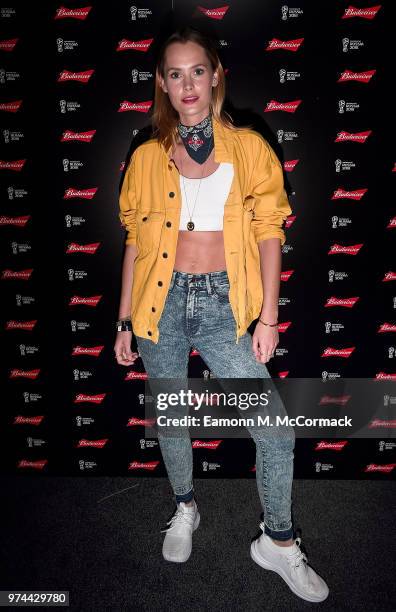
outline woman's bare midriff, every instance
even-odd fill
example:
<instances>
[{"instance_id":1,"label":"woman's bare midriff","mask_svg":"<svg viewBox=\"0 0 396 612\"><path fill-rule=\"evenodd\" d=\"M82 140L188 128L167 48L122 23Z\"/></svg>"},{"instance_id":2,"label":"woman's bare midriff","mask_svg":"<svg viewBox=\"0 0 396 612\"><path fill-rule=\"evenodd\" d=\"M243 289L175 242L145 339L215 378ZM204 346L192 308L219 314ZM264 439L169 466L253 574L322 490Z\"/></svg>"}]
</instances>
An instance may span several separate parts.
<instances>
[{"instance_id":1,"label":"woman's bare midriff","mask_svg":"<svg viewBox=\"0 0 396 612\"><path fill-rule=\"evenodd\" d=\"M226 266L224 248L223 231L197 231L179 230L174 270L183 272L194 273L202 273L215 271L226 270ZM185 146L179 143L171 156L180 173L189 178L200 178L204 167L193 160L186 153ZM210 175L218 168L219 164L214 162L214 149L213 149L205 164L203 178ZM191 211L194 203L189 203L189 207ZM180 160L182 160L183 170L182 174ZM194 221L194 212L191 217ZM198 201L195 212L199 203Z\"/></svg>"}]
</instances>

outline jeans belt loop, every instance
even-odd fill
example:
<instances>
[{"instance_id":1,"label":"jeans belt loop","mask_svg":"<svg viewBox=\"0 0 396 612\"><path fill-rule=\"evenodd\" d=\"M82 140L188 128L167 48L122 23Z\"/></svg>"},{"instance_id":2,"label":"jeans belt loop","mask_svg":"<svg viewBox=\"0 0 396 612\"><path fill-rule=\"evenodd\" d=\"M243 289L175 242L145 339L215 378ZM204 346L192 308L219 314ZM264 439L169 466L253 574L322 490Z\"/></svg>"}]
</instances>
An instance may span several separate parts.
<instances>
[{"instance_id":1,"label":"jeans belt loop","mask_svg":"<svg viewBox=\"0 0 396 612\"><path fill-rule=\"evenodd\" d=\"M212 286L213 278L212 280L209 272L205 277L207 289L209 295L212 295L213 291Z\"/></svg>"}]
</instances>

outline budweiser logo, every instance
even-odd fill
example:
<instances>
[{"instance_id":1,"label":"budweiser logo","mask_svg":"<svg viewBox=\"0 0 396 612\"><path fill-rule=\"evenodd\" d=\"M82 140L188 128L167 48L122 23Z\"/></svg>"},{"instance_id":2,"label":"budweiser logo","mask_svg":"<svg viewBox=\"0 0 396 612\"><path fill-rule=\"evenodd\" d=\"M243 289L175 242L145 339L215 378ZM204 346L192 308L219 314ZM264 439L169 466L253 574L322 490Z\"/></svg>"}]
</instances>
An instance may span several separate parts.
<instances>
[{"instance_id":1,"label":"budweiser logo","mask_svg":"<svg viewBox=\"0 0 396 612\"><path fill-rule=\"evenodd\" d=\"M392 218L391 218L388 224L387 229L394 228L396 227L396 216Z\"/></svg>"},{"instance_id":2,"label":"budweiser logo","mask_svg":"<svg viewBox=\"0 0 396 612\"><path fill-rule=\"evenodd\" d=\"M351 347L347 348L337 349L330 347L329 347L325 349L324 350L321 356L322 357L338 357L349 358L352 353L355 349L355 347Z\"/></svg>"},{"instance_id":3,"label":"budweiser logo","mask_svg":"<svg viewBox=\"0 0 396 612\"><path fill-rule=\"evenodd\" d=\"M294 270L289 270L285 271L282 271L281 274L281 281L288 281L293 273L294 273Z\"/></svg>"},{"instance_id":4,"label":"budweiser logo","mask_svg":"<svg viewBox=\"0 0 396 612\"><path fill-rule=\"evenodd\" d=\"M70 8L61 7L57 9L55 14L54 19L72 18L81 20L85 20L89 13L92 7L88 6L89 7L82 7L74 9Z\"/></svg>"},{"instance_id":5,"label":"budweiser logo","mask_svg":"<svg viewBox=\"0 0 396 612\"><path fill-rule=\"evenodd\" d=\"M104 346L87 347L77 346L75 347L74 347L71 354L72 356L87 355L91 356L98 357L104 348Z\"/></svg>"},{"instance_id":6,"label":"budweiser logo","mask_svg":"<svg viewBox=\"0 0 396 612\"><path fill-rule=\"evenodd\" d=\"M43 469L48 462L48 460L40 460L34 461L24 460L20 460L17 464L18 469L19 468L28 468L39 469L39 470Z\"/></svg>"},{"instance_id":7,"label":"budweiser logo","mask_svg":"<svg viewBox=\"0 0 396 612\"><path fill-rule=\"evenodd\" d=\"M376 70L371 70L357 73L349 70L345 70L341 75L337 82L342 82L354 80L359 82L368 83L376 72Z\"/></svg>"},{"instance_id":8,"label":"budweiser logo","mask_svg":"<svg viewBox=\"0 0 396 612\"><path fill-rule=\"evenodd\" d=\"M84 190L78 190L74 188L71 187L66 189L64 194L63 199L79 198L88 199L92 199L96 193L98 188L92 188Z\"/></svg>"},{"instance_id":9,"label":"budweiser logo","mask_svg":"<svg viewBox=\"0 0 396 612\"><path fill-rule=\"evenodd\" d=\"M16 39L0 40L0 50L7 51L9 52L14 50L15 46L17 43L19 39L15 38Z\"/></svg>"},{"instance_id":10,"label":"budweiser logo","mask_svg":"<svg viewBox=\"0 0 396 612\"><path fill-rule=\"evenodd\" d=\"M300 160L287 160L289 161L285 161L283 165L284 170L288 172L292 172L295 168L299 161Z\"/></svg>"},{"instance_id":11,"label":"budweiser logo","mask_svg":"<svg viewBox=\"0 0 396 612\"><path fill-rule=\"evenodd\" d=\"M7 170L20 171L22 170L24 165L25 165L26 159L21 159L23 160L0 160L0 169Z\"/></svg>"},{"instance_id":12,"label":"budweiser logo","mask_svg":"<svg viewBox=\"0 0 396 612\"><path fill-rule=\"evenodd\" d=\"M203 448L207 449L216 450L219 446L222 441L223 440L204 441L198 440L194 440L192 444L192 448Z\"/></svg>"},{"instance_id":13,"label":"budweiser logo","mask_svg":"<svg viewBox=\"0 0 396 612\"><path fill-rule=\"evenodd\" d=\"M390 272L385 273L383 280L383 282L391 281L396 280L396 272L388 271Z\"/></svg>"},{"instance_id":14,"label":"budweiser logo","mask_svg":"<svg viewBox=\"0 0 396 612\"><path fill-rule=\"evenodd\" d=\"M131 49L134 50L145 52L148 50L153 41L152 37L151 39L135 41L131 41L127 39L122 39L118 44L116 51L129 50Z\"/></svg>"},{"instance_id":15,"label":"budweiser logo","mask_svg":"<svg viewBox=\"0 0 396 612\"><path fill-rule=\"evenodd\" d=\"M44 416L43 415L37 416L27 416L19 415L14 418L13 424L22 424L39 425L43 422L44 418Z\"/></svg>"},{"instance_id":16,"label":"budweiser logo","mask_svg":"<svg viewBox=\"0 0 396 612\"><path fill-rule=\"evenodd\" d=\"M346 8L344 13L341 18L344 19L358 17L370 20L374 19L382 5L374 5L376 6L361 8L357 8L353 6Z\"/></svg>"},{"instance_id":17,"label":"budweiser logo","mask_svg":"<svg viewBox=\"0 0 396 612\"><path fill-rule=\"evenodd\" d=\"M339 188L335 190L331 199L334 200L343 198L348 199L360 200L368 190L367 188L364 188L352 191L348 191L341 188Z\"/></svg>"},{"instance_id":18,"label":"budweiser logo","mask_svg":"<svg viewBox=\"0 0 396 612\"><path fill-rule=\"evenodd\" d=\"M372 130L368 130L363 132L351 133L344 131L339 132L336 137L335 142L341 142L350 141L355 142L362 143L366 142L367 138L372 134Z\"/></svg>"},{"instance_id":19,"label":"budweiser logo","mask_svg":"<svg viewBox=\"0 0 396 612\"><path fill-rule=\"evenodd\" d=\"M15 101L0 103L0 111L12 112L16 112L19 110L22 103L22 100L18 100L16 101Z\"/></svg>"},{"instance_id":20,"label":"budweiser logo","mask_svg":"<svg viewBox=\"0 0 396 612\"><path fill-rule=\"evenodd\" d=\"M319 405L324 405L333 404L342 405L342 406L346 405L351 397L351 395L347 395L336 397L325 395L326 396L322 396L319 402Z\"/></svg>"},{"instance_id":21,"label":"budweiser logo","mask_svg":"<svg viewBox=\"0 0 396 612\"><path fill-rule=\"evenodd\" d=\"M346 441L340 441L331 443L331 442L322 441L317 443L316 447L314 449L315 451L322 450L332 450L339 451L343 450L348 443L347 439Z\"/></svg>"},{"instance_id":22,"label":"budweiser logo","mask_svg":"<svg viewBox=\"0 0 396 612\"><path fill-rule=\"evenodd\" d=\"M376 374L375 379L376 380L396 380L396 373L390 373L380 372Z\"/></svg>"},{"instance_id":23,"label":"budweiser logo","mask_svg":"<svg viewBox=\"0 0 396 612\"><path fill-rule=\"evenodd\" d=\"M331 246L328 252L328 255L337 254L341 254L356 255L359 251L363 245L362 242L361 244L353 245L345 246L347 245L340 245L336 244Z\"/></svg>"},{"instance_id":24,"label":"budweiser logo","mask_svg":"<svg viewBox=\"0 0 396 612\"><path fill-rule=\"evenodd\" d=\"M0 225L10 225L14 226L25 227L27 223L28 219L29 221L31 217L31 215L27 215L25 216L11 217L1 216L0 219Z\"/></svg>"},{"instance_id":25,"label":"budweiser logo","mask_svg":"<svg viewBox=\"0 0 396 612\"><path fill-rule=\"evenodd\" d=\"M385 322L386 323L381 324L379 328L377 333L396 332L396 325L394 324L389 323Z\"/></svg>"},{"instance_id":26,"label":"budweiser logo","mask_svg":"<svg viewBox=\"0 0 396 612\"><path fill-rule=\"evenodd\" d=\"M7 322L6 323L5 329L8 330L16 329L20 329L28 331L32 331L36 325L37 321L38 320L26 321L21 321L11 320Z\"/></svg>"},{"instance_id":27,"label":"budweiser logo","mask_svg":"<svg viewBox=\"0 0 396 612\"><path fill-rule=\"evenodd\" d=\"M376 471L377 472L390 473L395 468L396 464L396 463L392 463L394 464L381 464L383 465L377 464L368 464L366 467L364 471L367 472L372 472Z\"/></svg>"},{"instance_id":28,"label":"budweiser logo","mask_svg":"<svg viewBox=\"0 0 396 612\"><path fill-rule=\"evenodd\" d=\"M130 102L126 100L125 100L120 103L120 106L117 112L136 111L146 113L149 111L152 105L152 101L145 101L137 103L135 102Z\"/></svg>"},{"instance_id":29,"label":"budweiser logo","mask_svg":"<svg viewBox=\"0 0 396 612\"><path fill-rule=\"evenodd\" d=\"M143 419L135 417L131 417L128 421L127 426L144 426L151 427L155 424L155 419Z\"/></svg>"},{"instance_id":30,"label":"budweiser logo","mask_svg":"<svg viewBox=\"0 0 396 612\"><path fill-rule=\"evenodd\" d=\"M100 245L100 243L94 243L86 245L82 245L74 243L70 243L72 244L69 244L66 250L66 254L75 253L77 252L80 253L95 254Z\"/></svg>"},{"instance_id":31,"label":"budweiser logo","mask_svg":"<svg viewBox=\"0 0 396 612\"><path fill-rule=\"evenodd\" d=\"M328 307L339 306L351 308L356 304L359 299L359 297L346 298L342 298L330 297L325 304L325 307Z\"/></svg>"},{"instance_id":32,"label":"budweiser logo","mask_svg":"<svg viewBox=\"0 0 396 612\"><path fill-rule=\"evenodd\" d=\"M2 279L12 279L25 280L29 280L31 275L34 269L30 269L18 271L8 270L7 269L2 272Z\"/></svg>"},{"instance_id":33,"label":"budweiser logo","mask_svg":"<svg viewBox=\"0 0 396 612\"><path fill-rule=\"evenodd\" d=\"M76 448L89 447L99 448L103 448L107 443L109 439L93 440L82 439L76 444Z\"/></svg>"},{"instance_id":34,"label":"budweiser logo","mask_svg":"<svg viewBox=\"0 0 396 612\"><path fill-rule=\"evenodd\" d=\"M97 296L84 297L80 296L72 296L69 303L70 306L80 305L84 305L92 307L96 307L102 298L103 297L99 295Z\"/></svg>"},{"instance_id":35,"label":"budweiser logo","mask_svg":"<svg viewBox=\"0 0 396 612\"><path fill-rule=\"evenodd\" d=\"M370 422L369 427L370 428L395 428L396 426L396 419L391 420L387 420L375 419Z\"/></svg>"},{"instance_id":36,"label":"budweiser logo","mask_svg":"<svg viewBox=\"0 0 396 612\"><path fill-rule=\"evenodd\" d=\"M302 100L297 100L283 103L274 100L270 100L272 101L268 102L263 112L285 111L284 112L294 113L297 109L300 104L301 104Z\"/></svg>"},{"instance_id":37,"label":"budweiser logo","mask_svg":"<svg viewBox=\"0 0 396 612\"><path fill-rule=\"evenodd\" d=\"M144 462L132 461L129 465L129 469L143 469L147 470L152 471L158 466L160 462L158 461Z\"/></svg>"},{"instance_id":38,"label":"budweiser logo","mask_svg":"<svg viewBox=\"0 0 396 612\"><path fill-rule=\"evenodd\" d=\"M23 370L15 368L16 369L11 369L10 374L10 378L22 378L33 379L37 379L40 372L40 369L28 370Z\"/></svg>"},{"instance_id":39,"label":"budweiser logo","mask_svg":"<svg viewBox=\"0 0 396 612\"><path fill-rule=\"evenodd\" d=\"M106 395L105 393L101 394L93 395L87 395L82 393L78 393L74 399L74 403L88 402L98 404L102 403Z\"/></svg>"},{"instance_id":40,"label":"budweiser logo","mask_svg":"<svg viewBox=\"0 0 396 612\"><path fill-rule=\"evenodd\" d=\"M215 9L202 7L201 6L197 6L197 10L204 14L206 16L213 19L222 20L229 8L229 6L225 6L216 8Z\"/></svg>"},{"instance_id":41,"label":"budweiser logo","mask_svg":"<svg viewBox=\"0 0 396 612\"><path fill-rule=\"evenodd\" d=\"M125 379L126 380L147 380L148 378L148 376L146 372L139 372L129 371L126 376Z\"/></svg>"},{"instance_id":42,"label":"budweiser logo","mask_svg":"<svg viewBox=\"0 0 396 612\"><path fill-rule=\"evenodd\" d=\"M97 130L92 130L85 132L74 132L70 130L66 130L62 135L60 140L61 142L74 141L87 142L91 142Z\"/></svg>"},{"instance_id":43,"label":"budweiser logo","mask_svg":"<svg viewBox=\"0 0 396 612\"><path fill-rule=\"evenodd\" d=\"M285 41L275 38L270 40L266 49L266 51L270 51L280 49L296 52L300 47L305 39L302 38Z\"/></svg>"},{"instance_id":44,"label":"budweiser logo","mask_svg":"<svg viewBox=\"0 0 396 612\"><path fill-rule=\"evenodd\" d=\"M94 69L80 72L74 72L66 70L63 70L59 75L57 82L73 81L77 81L86 84L89 80L94 72Z\"/></svg>"},{"instance_id":45,"label":"budweiser logo","mask_svg":"<svg viewBox=\"0 0 396 612\"><path fill-rule=\"evenodd\" d=\"M278 324L278 332L286 332L290 326L291 325L291 321L286 321L288 322L283 322Z\"/></svg>"}]
</instances>

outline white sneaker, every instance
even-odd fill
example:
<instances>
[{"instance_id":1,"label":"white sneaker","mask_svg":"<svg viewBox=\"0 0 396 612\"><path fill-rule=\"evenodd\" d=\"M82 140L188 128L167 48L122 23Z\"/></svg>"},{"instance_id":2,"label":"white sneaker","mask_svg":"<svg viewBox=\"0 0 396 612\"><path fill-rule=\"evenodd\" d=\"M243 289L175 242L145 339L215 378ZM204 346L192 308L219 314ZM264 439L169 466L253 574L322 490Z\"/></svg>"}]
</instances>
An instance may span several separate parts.
<instances>
[{"instance_id":1,"label":"white sneaker","mask_svg":"<svg viewBox=\"0 0 396 612\"><path fill-rule=\"evenodd\" d=\"M192 533L199 527L200 517L195 499L193 505L189 506L182 502L178 504L174 514L171 519L167 522L168 527L160 531L166 533L162 550L163 556L166 560L174 562L186 562L190 556L192 549Z\"/></svg>"},{"instance_id":2,"label":"white sneaker","mask_svg":"<svg viewBox=\"0 0 396 612\"><path fill-rule=\"evenodd\" d=\"M300 548L301 538L297 537L292 546L285 547L281 547L274 543L270 537L264 533L264 524L262 521L260 527L263 533L258 539L252 542L251 547L251 557L257 564L266 569L274 571L281 576L296 595L307 601L314 602L321 602L325 600L329 593L329 589L326 583L308 564L307 558Z\"/></svg>"}]
</instances>

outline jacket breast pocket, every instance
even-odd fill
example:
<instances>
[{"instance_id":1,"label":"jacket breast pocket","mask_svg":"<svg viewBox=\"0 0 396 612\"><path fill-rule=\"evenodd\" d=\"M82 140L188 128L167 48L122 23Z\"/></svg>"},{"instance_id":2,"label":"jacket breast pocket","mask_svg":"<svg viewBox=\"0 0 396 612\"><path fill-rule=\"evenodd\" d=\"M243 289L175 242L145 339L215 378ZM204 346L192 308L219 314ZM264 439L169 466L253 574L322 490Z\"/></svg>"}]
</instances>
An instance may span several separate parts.
<instances>
[{"instance_id":1,"label":"jacket breast pocket","mask_svg":"<svg viewBox=\"0 0 396 612\"><path fill-rule=\"evenodd\" d=\"M138 210L136 218L136 240L139 254L145 254L153 249L158 247L160 240L164 217L164 213L159 211L146 211Z\"/></svg>"}]
</instances>

